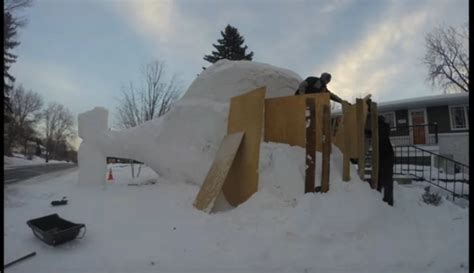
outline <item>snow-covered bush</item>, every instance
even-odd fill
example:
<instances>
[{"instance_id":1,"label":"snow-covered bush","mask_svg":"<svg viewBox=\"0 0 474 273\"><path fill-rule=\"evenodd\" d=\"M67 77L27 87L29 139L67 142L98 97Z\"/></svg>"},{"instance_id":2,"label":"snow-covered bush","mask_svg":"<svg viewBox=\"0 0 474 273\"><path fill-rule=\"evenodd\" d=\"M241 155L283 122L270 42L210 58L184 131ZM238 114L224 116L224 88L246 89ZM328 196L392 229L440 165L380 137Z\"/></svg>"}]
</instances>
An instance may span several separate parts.
<instances>
[{"instance_id":1,"label":"snow-covered bush","mask_svg":"<svg viewBox=\"0 0 474 273\"><path fill-rule=\"evenodd\" d=\"M428 187L425 187L425 192L422 196L422 200L427 204L431 204L432 205L437 206L442 203L440 202L442 201L441 196L437 193L431 193L430 190L430 186L426 186Z\"/></svg>"}]
</instances>

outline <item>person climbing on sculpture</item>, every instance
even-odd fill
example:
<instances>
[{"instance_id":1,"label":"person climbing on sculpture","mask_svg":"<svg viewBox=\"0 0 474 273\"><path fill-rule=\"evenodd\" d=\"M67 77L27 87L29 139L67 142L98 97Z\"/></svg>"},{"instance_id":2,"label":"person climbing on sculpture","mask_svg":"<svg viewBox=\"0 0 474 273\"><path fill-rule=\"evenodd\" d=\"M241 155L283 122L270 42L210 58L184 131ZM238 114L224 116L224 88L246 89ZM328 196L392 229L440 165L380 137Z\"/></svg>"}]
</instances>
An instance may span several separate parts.
<instances>
[{"instance_id":1,"label":"person climbing on sculpture","mask_svg":"<svg viewBox=\"0 0 474 273\"><path fill-rule=\"evenodd\" d=\"M308 77L303 81L300 84L298 88L295 93L295 95L300 95L318 93L322 93L326 92L330 93L330 99L336 102L342 103L345 100L343 100L339 97L327 89L327 85L331 80L331 76L329 73L325 72L323 73L322 73L320 77Z\"/></svg>"}]
</instances>

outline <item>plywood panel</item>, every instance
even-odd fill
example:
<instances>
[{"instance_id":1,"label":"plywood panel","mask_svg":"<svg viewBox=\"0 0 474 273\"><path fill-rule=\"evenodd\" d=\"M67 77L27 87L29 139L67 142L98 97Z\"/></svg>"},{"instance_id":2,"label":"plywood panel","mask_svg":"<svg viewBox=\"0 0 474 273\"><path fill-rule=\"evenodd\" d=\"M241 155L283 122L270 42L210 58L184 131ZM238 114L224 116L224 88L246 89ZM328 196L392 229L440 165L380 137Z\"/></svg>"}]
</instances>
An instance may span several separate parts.
<instances>
[{"instance_id":1,"label":"plywood panel","mask_svg":"<svg viewBox=\"0 0 474 273\"><path fill-rule=\"evenodd\" d=\"M226 136L221 143L214 160L209 171L194 202L194 206L198 209L210 213L225 181L242 141L245 132L238 132Z\"/></svg>"},{"instance_id":2,"label":"plywood panel","mask_svg":"<svg viewBox=\"0 0 474 273\"><path fill-rule=\"evenodd\" d=\"M289 96L285 97L281 97L268 99L265 99L265 118L264 141L268 142L285 143L294 146L298 146L305 148L306 139L305 138L306 127L305 122L305 112L306 104L304 96Z\"/></svg>"},{"instance_id":3,"label":"plywood panel","mask_svg":"<svg viewBox=\"0 0 474 273\"><path fill-rule=\"evenodd\" d=\"M329 104L330 95L325 93L323 94L311 94L296 96L291 96L267 99L265 101L265 120L264 141L269 142L285 143L294 146L299 146L305 149L306 143L305 136L306 132L305 115L306 98L314 98L316 105L316 150L322 152L321 136L322 128L322 107Z\"/></svg>"},{"instance_id":4,"label":"plywood panel","mask_svg":"<svg viewBox=\"0 0 474 273\"><path fill-rule=\"evenodd\" d=\"M320 94L313 94L305 95L309 97L314 97L316 101L316 137L317 143L316 147L317 151L322 152L323 150L322 140L323 130L323 110L324 106L327 106L329 110L330 108L330 94L328 93L324 93ZM329 151L331 151L331 147L329 144ZM330 116L330 111L329 114Z\"/></svg>"},{"instance_id":5,"label":"plywood panel","mask_svg":"<svg viewBox=\"0 0 474 273\"><path fill-rule=\"evenodd\" d=\"M245 134L241 146L236 156L222 189L226 200L232 205L236 206L247 200L258 188L258 176L259 158L261 135L263 126L264 104L264 100L266 88L262 87L249 92L243 95L231 98L228 123L228 135L242 130Z\"/></svg>"},{"instance_id":6,"label":"plywood panel","mask_svg":"<svg viewBox=\"0 0 474 273\"><path fill-rule=\"evenodd\" d=\"M357 130L356 105L352 105L347 108L347 111L344 118L345 122L347 125L347 130L343 131L346 133L346 138L349 138L349 146L348 151L350 155L350 159L351 158L357 159L359 154L357 149L358 145Z\"/></svg>"}]
</instances>

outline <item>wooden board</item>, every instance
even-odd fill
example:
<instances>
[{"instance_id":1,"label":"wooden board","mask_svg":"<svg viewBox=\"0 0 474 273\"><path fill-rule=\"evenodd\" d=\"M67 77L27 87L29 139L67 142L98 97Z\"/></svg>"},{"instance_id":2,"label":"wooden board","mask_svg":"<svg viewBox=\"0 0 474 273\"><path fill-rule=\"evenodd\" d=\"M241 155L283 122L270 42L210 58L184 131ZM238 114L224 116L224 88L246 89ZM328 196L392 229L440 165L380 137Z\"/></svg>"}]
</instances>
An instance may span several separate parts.
<instances>
[{"instance_id":1,"label":"wooden board","mask_svg":"<svg viewBox=\"0 0 474 273\"><path fill-rule=\"evenodd\" d=\"M330 119L330 112L329 105L324 105L322 111L323 109L322 116L322 133L323 131L322 142L323 147L322 156L321 182L321 192L327 192L329 189L330 167L331 140Z\"/></svg>"},{"instance_id":2,"label":"wooden board","mask_svg":"<svg viewBox=\"0 0 474 273\"><path fill-rule=\"evenodd\" d=\"M378 181L379 173L378 175L379 169L379 151L378 118L378 113L377 104L373 102L371 104L371 120L372 142L372 163L371 161L372 168L371 181L371 185L373 189L377 189Z\"/></svg>"},{"instance_id":3,"label":"wooden board","mask_svg":"<svg viewBox=\"0 0 474 273\"><path fill-rule=\"evenodd\" d=\"M314 192L315 188L315 175L316 153L316 136L315 132L316 128L315 123L315 115L316 109L315 102L313 98L306 98L306 123L308 126L306 129L306 159L305 182L305 193L310 192Z\"/></svg>"},{"instance_id":4,"label":"wooden board","mask_svg":"<svg viewBox=\"0 0 474 273\"><path fill-rule=\"evenodd\" d=\"M347 137L342 137L342 142L341 146L344 147L340 150L343 151L343 175L342 177L343 181L350 181L350 168L351 144L351 140L352 134L350 130L349 123L348 112L351 107L348 103L344 103L342 104L343 114L343 126L340 131L341 131L343 136L344 135Z\"/></svg>"},{"instance_id":5,"label":"wooden board","mask_svg":"<svg viewBox=\"0 0 474 273\"><path fill-rule=\"evenodd\" d=\"M364 99L356 99L356 113L357 119L356 121L357 125L356 129L357 139L357 148L359 173L359 177L364 180L365 174L365 154L366 150L365 143L365 132L364 132L366 124L368 109L367 100L371 97L367 97Z\"/></svg>"},{"instance_id":6,"label":"wooden board","mask_svg":"<svg viewBox=\"0 0 474 273\"><path fill-rule=\"evenodd\" d=\"M306 129L305 118L306 98L314 98L316 105L316 151L322 152L321 136L322 126L322 107L325 105L329 105L330 96L327 92L322 94L311 94L296 96L292 96L273 98L265 100L265 118L264 141L268 142L285 143L294 146L306 147Z\"/></svg>"},{"instance_id":7,"label":"wooden board","mask_svg":"<svg viewBox=\"0 0 474 273\"><path fill-rule=\"evenodd\" d=\"M357 149L358 145L356 133L357 132L356 113L356 105L350 105L343 102L343 112L342 123L337 130L335 138L334 143L344 153L348 153L349 157L354 159L358 158L358 153Z\"/></svg>"},{"instance_id":8,"label":"wooden board","mask_svg":"<svg viewBox=\"0 0 474 273\"><path fill-rule=\"evenodd\" d=\"M305 95L309 97L314 97L316 101L316 150L320 152L324 151L323 150L322 140L323 130L323 110L324 106L328 106L328 109L330 109L330 94L328 93L324 93L320 94L313 94ZM329 151L331 150L331 146L329 146Z\"/></svg>"},{"instance_id":9,"label":"wooden board","mask_svg":"<svg viewBox=\"0 0 474 273\"><path fill-rule=\"evenodd\" d=\"M225 136L217 152L216 156L196 198L193 205L198 209L208 213L213 209L216 200L228 175L230 169L240 146L245 132L238 132Z\"/></svg>"},{"instance_id":10,"label":"wooden board","mask_svg":"<svg viewBox=\"0 0 474 273\"><path fill-rule=\"evenodd\" d=\"M305 134L306 130L305 119L306 98L302 96L288 96L286 97L282 97L265 99L265 108L264 141L267 142L286 143L292 146L299 146L305 149Z\"/></svg>"},{"instance_id":11,"label":"wooden board","mask_svg":"<svg viewBox=\"0 0 474 273\"><path fill-rule=\"evenodd\" d=\"M363 103L362 99L356 99L356 135L357 143L356 145L357 149L358 169L358 173L360 178L363 179L365 170L365 157L363 156L364 146L364 130L363 132L364 125L363 127L364 122L362 121L363 109Z\"/></svg>"},{"instance_id":12,"label":"wooden board","mask_svg":"<svg viewBox=\"0 0 474 273\"><path fill-rule=\"evenodd\" d=\"M264 102L266 87L262 87L231 99L228 123L228 135L240 131L246 132L244 138L224 184L222 188L225 198L231 205L236 206L247 200L258 188L258 176L260 144L263 125L264 106Z\"/></svg>"}]
</instances>

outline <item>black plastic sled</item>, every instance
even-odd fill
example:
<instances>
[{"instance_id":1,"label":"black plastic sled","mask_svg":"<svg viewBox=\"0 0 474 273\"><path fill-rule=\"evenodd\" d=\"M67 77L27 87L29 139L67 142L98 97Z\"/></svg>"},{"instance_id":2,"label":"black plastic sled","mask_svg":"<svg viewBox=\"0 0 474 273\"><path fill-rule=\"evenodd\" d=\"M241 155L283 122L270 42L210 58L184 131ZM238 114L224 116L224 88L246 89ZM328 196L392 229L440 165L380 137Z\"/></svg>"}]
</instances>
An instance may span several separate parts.
<instances>
[{"instance_id":1,"label":"black plastic sled","mask_svg":"<svg viewBox=\"0 0 474 273\"><path fill-rule=\"evenodd\" d=\"M76 238L80 232L81 228L84 228L83 234L80 238L84 238L86 231L86 226L83 224L77 224L63 219L58 216L58 214L52 214L46 216L34 219L27 221L27 225L32 229L34 235L38 238L44 242L49 245L55 246L72 240Z\"/></svg>"}]
</instances>

